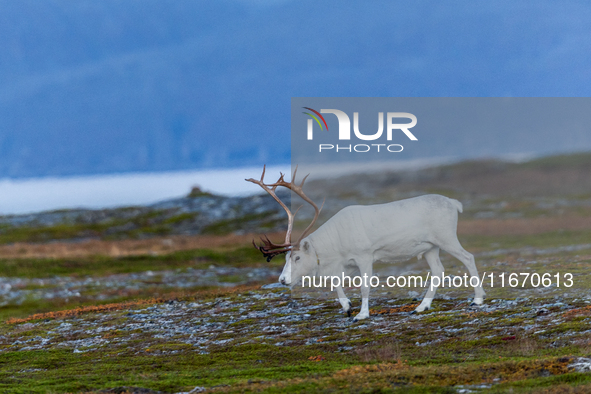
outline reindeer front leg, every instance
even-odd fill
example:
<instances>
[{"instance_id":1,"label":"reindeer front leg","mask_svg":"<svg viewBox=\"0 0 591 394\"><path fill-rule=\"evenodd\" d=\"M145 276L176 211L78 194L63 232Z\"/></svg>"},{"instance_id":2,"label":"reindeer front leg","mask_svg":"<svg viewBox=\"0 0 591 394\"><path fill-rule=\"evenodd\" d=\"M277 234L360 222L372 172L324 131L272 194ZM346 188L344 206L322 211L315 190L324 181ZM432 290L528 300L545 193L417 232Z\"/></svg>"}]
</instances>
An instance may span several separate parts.
<instances>
[{"instance_id":1,"label":"reindeer front leg","mask_svg":"<svg viewBox=\"0 0 591 394\"><path fill-rule=\"evenodd\" d=\"M355 317L353 320L354 322L364 319L369 318L369 305L370 279L372 275L372 262L370 261L358 265L360 272L362 280L362 284L360 289L362 298L362 303L360 312Z\"/></svg>"},{"instance_id":2,"label":"reindeer front leg","mask_svg":"<svg viewBox=\"0 0 591 394\"><path fill-rule=\"evenodd\" d=\"M342 287L343 286L337 286L336 289L338 297L338 301L339 301L343 308L343 310L350 318L351 314L351 308L352 304L350 300L347 298Z\"/></svg>"}]
</instances>

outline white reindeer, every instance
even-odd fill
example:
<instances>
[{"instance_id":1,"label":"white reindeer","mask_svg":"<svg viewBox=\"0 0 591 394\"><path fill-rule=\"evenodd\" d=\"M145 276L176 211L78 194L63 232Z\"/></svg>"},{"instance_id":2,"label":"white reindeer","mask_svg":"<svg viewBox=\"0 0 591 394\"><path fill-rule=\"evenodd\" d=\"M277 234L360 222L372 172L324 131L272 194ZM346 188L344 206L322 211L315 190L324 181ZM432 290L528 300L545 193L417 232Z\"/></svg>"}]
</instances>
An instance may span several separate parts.
<instances>
[{"instance_id":1,"label":"white reindeer","mask_svg":"<svg viewBox=\"0 0 591 394\"><path fill-rule=\"evenodd\" d=\"M261 186L284 208L288 215L288 229L284 244L274 244L268 238L263 239L264 245L256 246L269 260L278 254L286 253L286 264L279 279L281 283L293 286L299 284L303 275L332 275L358 268L362 276L372 277L373 262L400 262L424 255L433 275L441 278L444 270L438 255L441 248L465 264L471 276L478 276L473 255L466 251L459 242L456 235L458 212L462 212L462 205L459 201L439 195L427 195L389 203L364 206L350 206L342 209L314 232L308 235L318 217L320 209L304 194L302 188L307 176L302 181L300 185L295 185L296 167L291 182L285 182L282 173L277 183L264 184L265 168L260 180L246 179ZM287 187L313 206L315 210L314 218L295 244L291 242L294 215L276 195L275 191L278 186ZM361 287L362 303L361 310L354 321L369 318L369 286L364 282ZM429 308L438 288L432 282L425 296L414 312L421 312ZM350 316L351 303L340 286L336 290L344 311ZM476 286L473 304L482 305L485 293L481 286Z\"/></svg>"}]
</instances>

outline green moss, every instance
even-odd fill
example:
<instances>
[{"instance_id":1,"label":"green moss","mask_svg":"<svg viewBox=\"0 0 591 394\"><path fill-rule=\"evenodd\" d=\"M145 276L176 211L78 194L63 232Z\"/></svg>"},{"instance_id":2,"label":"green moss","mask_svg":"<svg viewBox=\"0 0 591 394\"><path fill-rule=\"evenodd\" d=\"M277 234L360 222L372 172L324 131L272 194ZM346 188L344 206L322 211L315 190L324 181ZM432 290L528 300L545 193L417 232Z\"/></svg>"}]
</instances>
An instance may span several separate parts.
<instances>
[{"instance_id":1,"label":"green moss","mask_svg":"<svg viewBox=\"0 0 591 394\"><path fill-rule=\"evenodd\" d=\"M0 259L0 276L13 277L24 277L35 278L65 275L69 276L100 275L172 269L193 267L198 268L207 268L211 265L256 266L264 262L257 250L252 247L241 247L236 249L222 250L204 249L181 251L155 256L149 255L127 256L123 257L93 256L81 258L67 258L63 259L51 258L36 258ZM276 261L272 264L279 266L282 262Z\"/></svg>"},{"instance_id":2,"label":"green moss","mask_svg":"<svg viewBox=\"0 0 591 394\"><path fill-rule=\"evenodd\" d=\"M279 219L270 219L271 214L268 211L263 213L255 214L248 214L238 218L218 221L205 227L202 231L203 234L220 235L229 233L235 231L246 229L254 223L256 223L258 228L265 229L272 229L279 225L284 224L285 220L283 218Z\"/></svg>"},{"instance_id":3,"label":"green moss","mask_svg":"<svg viewBox=\"0 0 591 394\"><path fill-rule=\"evenodd\" d=\"M83 224L69 224L65 223L47 227L34 227L30 226L14 227L5 226L0 231L0 244L19 242L42 242L54 240L68 239L86 237L99 237L106 230L116 224L111 222L109 223Z\"/></svg>"},{"instance_id":4,"label":"green moss","mask_svg":"<svg viewBox=\"0 0 591 394\"><path fill-rule=\"evenodd\" d=\"M571 231L558 230L534 235L508 235L504 236L464 235L460 235L459 239L463 246L469 250L491 250L511 248L518 248L531 247L546 248L577 244L587 244L591 238L591 230Z\"/></svg>"},{"instance_id":5,"label":"green moss","mask_svg":"<svg viewBox=\"0 0 591 394\"><path fill-rule=\"evenodd\" d=\"M229 324L229 326L248 326L257 323L257 320L253 319L244 319L233 323Z\"/></svg>"},{"instance_id":6,"label":"green moss","mask_svg":"<svg viewBox=\"0 0 591 394\"><path fill-rule=\"evenodd\" d=\"M162 222L165 224L175 224L180 223L184 221L190 220L194 220L198 217L198 213L185 213L177 215L176 215L166 219Z\"/></svg>"}]
</instances>

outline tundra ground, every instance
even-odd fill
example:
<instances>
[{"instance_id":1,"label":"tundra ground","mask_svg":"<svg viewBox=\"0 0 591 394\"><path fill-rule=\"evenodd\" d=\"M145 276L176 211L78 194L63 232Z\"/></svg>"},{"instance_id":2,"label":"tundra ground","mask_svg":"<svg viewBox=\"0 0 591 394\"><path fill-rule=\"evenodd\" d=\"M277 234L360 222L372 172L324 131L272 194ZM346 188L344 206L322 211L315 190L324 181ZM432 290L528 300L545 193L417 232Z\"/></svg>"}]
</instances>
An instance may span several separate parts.
<instances>
[{"instance_id":1,"label":"tundra ground","mask_svg":"<svg viewBox=\"0 0 591 394\"><path fill-rule=\"evenodd\" d=\"M198 387L214 392L282 392L286 391L363 392L559 392L585 392L591 388L591 375L584 372L591 364L591 292L583 290L551 294L527 286L511 297L487 298L484 307L469 307L470 291L440 291L431 310L410 316L416 301L377 290L371 299L372 318L355 324L341 312L335 300L294 299L286 288L261 289L261 284L275 282L282 261L262 264L254 249L245 245L232 248L224 246L163 254L113 257L89 255L83 258L3 259L4 290L9 285L5 278L17 278L4 293L3 322L0 326L0 389L6 393L55 392L124 392L186 392ZM587 240L587 229L563 231L501 235L463 235L462 240L467 249L475 251L480 270L567 270L573 272L580 289L589 289L589 275L584 271L591 259L591 245L564 249L565 240ZM358 291L350 288L355 308L359 307ZM458 268L450 257L444 256L444 265ZM9 298L10 293L22 292L22 298ZM51 277L40 278L40 274L53 272Z\"/></svg>"},{"instance_id":2,"label":"tundra ground","mask_svg":"<svg viewBox=\"0 0 591 394\"><path fill-rule=\"evenodd\" d=\"M462 245L475 256L480 273L572 274L574 287L534 286L531 281L512 288L491 288L486 284L487 297L482 307L470 306L471 289L440 289L431 309L419 314L411 314L423 290L374 288L370 300L371 318L354 324L332 298L294 298L288 288L261 288L276 281L284 261L279 257L267 263L250 244L250 235L174 235L172 223L163 237L112 240L108 237L72 242L31 243L55 233L57 240L80 236L79 224L46 226L41 235L36 227L10 227L5 234L12 244L0 246L0 393L82 393L280 392L543 393L591 393L591 155L585 154L514 164L462 164L386 180L378 191L373 181L353 200L384 201L435 191L464 201L458 232ZM442 260L448 275L463 276L464 268L459 262L442 252ZM427 274L425 261L413 261L406 272ZM346 183L339 181L333 190L346 205ZM347 289L356 314L360 305L358 289ZM152 232L153 222L137 222L144 233ZM272 239L282 239L282 234L269 234Z\"/></svg>"}]
</instances>

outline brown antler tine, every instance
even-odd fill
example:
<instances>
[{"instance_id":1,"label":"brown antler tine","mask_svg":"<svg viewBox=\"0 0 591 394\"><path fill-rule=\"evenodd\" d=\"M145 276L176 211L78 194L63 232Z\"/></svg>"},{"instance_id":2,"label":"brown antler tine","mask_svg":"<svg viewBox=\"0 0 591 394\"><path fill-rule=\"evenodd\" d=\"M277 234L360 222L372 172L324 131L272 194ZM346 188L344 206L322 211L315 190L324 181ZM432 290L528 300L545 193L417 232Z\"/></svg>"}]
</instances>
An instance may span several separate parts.
<instances>
[{"instance_id":1,"label":"brown antler tine","mask_svg":"<svg viewBox=\"0 0 591 394\"><path fill-rule=\"evenodd\" d=\"M261 177L261 183L265 183L263 182L266 169L266 163L263 168L262 174Z\"/></svg>"},{"instance_id":2,"label":"brown antler tine","mask_svg":"<svg viewBox=\"0 0 591 394\"><path fill-rule=\"evenodd\" d=\"M296 165L296 166L293 173L291 180L291 183L294 184L295 184L295 181L298 168L298 165Z\"/></svg>"},{"instance_id":3,"label":"brown antler tine","mask_svg":"<svg viewBox=\"0 0 591 394\"><path fill-rule=\"evenodd\" d=\"M272 246L273 245L272 240L271 242L266 234L265 233L265 237L263 240L263 237L260 237L261 240L266 247Z\"/></svg>"},{"instance_id":4,"label":"brown antler tine","mask_svg":"<svg viewBox=\"0 0 591 394\"><path fill-rule=\"evenodd\" d=\"M260 180L256 180L252 178L245 179L245 181L246 181L260 185L262 188L264 184L263 179L264 181L265 169L266 166L264 165L263 171Z\"/></svg>"},{"instance_id":5,"label":"brown antler tine","mask_svg":"<svg viewBox=\"0 0 591 394\"><path fill-rule=\"evenodd\" d=\"M301 188L303 187L306 180L309 176L311 174L309 174L305 176L299 186Z\"/></svg>"}]
</instances>

